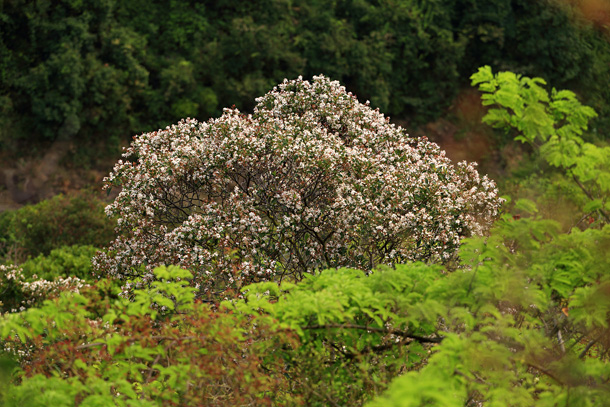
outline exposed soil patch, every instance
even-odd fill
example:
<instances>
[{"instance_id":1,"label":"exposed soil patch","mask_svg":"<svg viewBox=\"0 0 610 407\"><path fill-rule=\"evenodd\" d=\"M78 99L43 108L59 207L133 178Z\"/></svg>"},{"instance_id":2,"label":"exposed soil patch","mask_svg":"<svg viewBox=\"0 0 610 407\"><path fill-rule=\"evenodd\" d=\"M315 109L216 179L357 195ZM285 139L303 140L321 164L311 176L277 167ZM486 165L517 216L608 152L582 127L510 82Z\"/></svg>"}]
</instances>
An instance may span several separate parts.
<instances>
[{"instance_id":1,"label":"exposed soil patch","mask_svg":"<svg viewBox=\"0 0 610 407\"><path fill-rule=\"evenodd\" d=\"M445 116L434 122L429 123L423 126L412 135L419 136L424 136L440 145L446 152L448 157L455 162L465 161L478 163L482 172L496 176L504 172L504 164L494 140L494 133L492 129L481 121L487 110L481 103L479 92L473 89L465 89L458 94Z\"/></svg>"},{"instance_id":2,"label":"exposed soil patch","mask_svg":"<svg viewBox=\"0 0 610 407\"><path fill-rule=\"evenodd\" d=\"M25 204L34 203L51 197L61 193L65 194L88 187L93 187L101 190L102 178L108 174L113 164L107 162L108 170L104 172L100 169L77 170L70 168L63 164L70 154L75 154L76 149L73 142L65 141L55 141L45 152L43 156L19 160L4 168L0 169L0 211L15 209Z\"/></svg>"}]
</instances>

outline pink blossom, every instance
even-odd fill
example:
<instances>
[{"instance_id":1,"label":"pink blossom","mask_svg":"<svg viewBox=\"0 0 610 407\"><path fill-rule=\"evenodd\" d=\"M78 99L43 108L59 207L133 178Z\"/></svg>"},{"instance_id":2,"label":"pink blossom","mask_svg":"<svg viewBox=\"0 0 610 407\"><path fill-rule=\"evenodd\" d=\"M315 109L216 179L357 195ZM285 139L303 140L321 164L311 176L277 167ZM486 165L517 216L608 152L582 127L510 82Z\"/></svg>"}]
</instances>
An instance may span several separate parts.
<instances>
[{"instance_id":1,"label":"pink blossom","mask_svg":"<svg viewBox=\"0 0 610 407\"><path fill-rule=\"evenodd\" d=\"M453 257L462 239L473 234L482 234L497 215L501 202L493 181L479 175L474 165L463 162L453 165L437 145L424 138L413 138L378 111L360 103L337 82L319 75L310 82L301 79L285 81L259 99L253 115L245 115L234 109L226 109L220 118L202 124L190 118L170 127L136 137L106 181L106 188L119 186L123 189L105 212L119 218L116 238L109 253L94 258L94 266L103 273L120 278L138 277L143 285L152 275L151 270L159 264L175 264L191 270L202 293L238 287L254 281L289 278L297 280L318 269L347 266L369 270L380 264L391 264L416 260L447 262Z\"/></svg>"}]
</instances>

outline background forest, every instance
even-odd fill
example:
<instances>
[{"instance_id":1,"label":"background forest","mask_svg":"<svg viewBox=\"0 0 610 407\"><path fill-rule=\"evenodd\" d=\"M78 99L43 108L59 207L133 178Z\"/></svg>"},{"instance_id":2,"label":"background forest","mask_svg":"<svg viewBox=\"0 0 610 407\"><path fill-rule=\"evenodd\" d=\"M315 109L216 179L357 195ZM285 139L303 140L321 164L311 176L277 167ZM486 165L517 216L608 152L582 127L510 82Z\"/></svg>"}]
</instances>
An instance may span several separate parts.
<instances>
[{"instance_id":1,"label":"background forest","mask_svg":"<svg viewBox=\"0 0 610 407\"><path fill-rule=\"evenodd\" d=\"M573 89L600 114L600 123L607 114L610 96L605 84L610 75L610 51L606 37L607 9L603 4L591 10L591 1L461 0L387 1L260 1L248 3L228 1L201 2L175 1L10 1L2 1L0 16L2 22L0 79L2 99L0 142L3 150L14 151L25 143L70 139L110 143L193 116L201 120L218 116L224 106L250 111L255 99L285 78L323 74L342 83L352 92L395 119L407 120L410 126L426 123L444 114L460 90L468 85L468 77L481 65L545 78L552 87Z\"/></svg>"},{"instance_id":2,"label":"background forest","mask_svg":"<svg viewBox=\"0 0 610 407\"><path fill-rule=\"evenodd\" d=\"M227 1L0 0L0 337L0 399L4 405L161 406L179 405L556 406L610 406L610 263L608 247L610 243L610 149L607 145L610 105L610 5L602 0L565 0ZM280 282L249 280L232 295L202 298L188 283L198 281L197 270L171 266L154 268L145 284L122 276L131 286L125 299L125 282L90 261L118 249L109 243L138 229L122 211L105 209L130 182L127 176L101 192L102 181L135 135L157 131L188 117L204 121L220 117L230 106L251 114L260 98L286 78L310 78L323 73L415 136L429 136L455 160L479 160L479 172L494 179L505 201L494 223L488 222L483 236L467 235L449 261L415 256L392 267L366 268L361 261L347 268L330 269Z\"/></svg>"}]
</instances>

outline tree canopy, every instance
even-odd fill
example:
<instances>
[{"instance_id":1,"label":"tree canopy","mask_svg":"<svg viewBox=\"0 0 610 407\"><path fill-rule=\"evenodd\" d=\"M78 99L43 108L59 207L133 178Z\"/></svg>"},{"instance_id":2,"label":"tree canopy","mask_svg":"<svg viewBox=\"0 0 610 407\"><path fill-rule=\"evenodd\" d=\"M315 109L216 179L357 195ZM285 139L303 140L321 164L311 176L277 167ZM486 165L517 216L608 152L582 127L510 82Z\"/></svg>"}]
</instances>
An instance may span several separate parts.
<instances>
[{"instance_id":1,"label":"tree canopy","mask_svg":"<svg viewBox=\"0 0 610 407\"><path fill-rule=\"evenodd\" d=\"M15 149L19 143L63 139L115 141L133 134L156 130L186 117L203 120L220 115L222 107L234 105L244 111L252 111L255 97L265 93L285 78L323 74L338 80L355 94L390 115L418 124L436 118L448 107L459 88L468 84L464 79L478 67L486 64L498 69L545 77L553 86L577 89L600 113L607 117L610 96L605 85L610 78L610 46L604 36L573 7L557 0L445 0L376 2L365 0L319 1L295 1L273 0L246 3L239 1L141 1L9 0L0 5L0 147Z\"/></svg>"},{"instance_id":2,"label":"tree canopy","mask_svg":"<svg viewBox=\"0 0 610 407\"><path fill-rule=\"evenodd\" d=\"M117 238L106 253L93 260L100 273L121 279L139 277L148 282L155 266L172 263L190 269L203 293L238 287L253 281L279 278L302 279L303 275L323 268L349 266L372 270L376 265L418 260L450 262L463 237L482 234L497 214L500 202L494 182L479 175L474 166L464 162L453 165L437 145L425 139L412 138L367 104L362 104L338 82L319 75L310 82L300 79L284 82L259 99L252 115L245 115L234 109L227 109L220 118L204 123L186 120L165 129L136 137L107 180L106 188L120 187L121 191L106 212L118 218Z\"/></svg>"}]
</instances>

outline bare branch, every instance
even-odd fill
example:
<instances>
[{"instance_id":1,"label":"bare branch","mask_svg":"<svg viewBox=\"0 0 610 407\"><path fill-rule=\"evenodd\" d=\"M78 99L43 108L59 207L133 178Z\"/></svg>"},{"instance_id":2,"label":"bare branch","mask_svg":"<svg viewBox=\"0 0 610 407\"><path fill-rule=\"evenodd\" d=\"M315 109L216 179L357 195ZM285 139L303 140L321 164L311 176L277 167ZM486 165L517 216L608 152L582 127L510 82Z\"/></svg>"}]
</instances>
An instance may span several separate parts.
<instances>
[{"instance_id":1,"label":"bare branch","mask_svg":"<svg viewBox=\"0 0 610 407\"><path fill-rule=\"evenodd\" d=\"M304 327L301 329L309 330L332 329L350 329L365 330L371 332L385 333L403 337L422 343L441 343L444 338L443 336L429 337L424 337L412 334L406 331L399 330L388 328L371 327L366 325L348 324L325 324L321 325L313 325Z\"/></svg>"}]
</instances>

